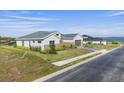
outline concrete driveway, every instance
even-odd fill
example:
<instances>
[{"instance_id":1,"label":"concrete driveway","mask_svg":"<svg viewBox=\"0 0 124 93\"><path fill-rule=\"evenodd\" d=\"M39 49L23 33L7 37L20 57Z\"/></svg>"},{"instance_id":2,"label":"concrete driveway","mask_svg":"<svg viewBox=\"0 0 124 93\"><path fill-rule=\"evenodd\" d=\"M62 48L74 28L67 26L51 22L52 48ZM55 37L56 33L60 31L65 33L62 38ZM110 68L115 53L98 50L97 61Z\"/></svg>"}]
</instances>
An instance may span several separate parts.
<instances>
[{"instance_id":1,"label":"concrete driveway","mask_svg":"<svg viewBox=\"0 0 124 93\"><path fill-rule=\"evenodd\" d=\"M119 82L124 81L124 47L122 47L109 53L93 60L89 62L74 68L68 71L63 73L48 80L46 81L49 82Z\"/></svg>"}]
</instances>

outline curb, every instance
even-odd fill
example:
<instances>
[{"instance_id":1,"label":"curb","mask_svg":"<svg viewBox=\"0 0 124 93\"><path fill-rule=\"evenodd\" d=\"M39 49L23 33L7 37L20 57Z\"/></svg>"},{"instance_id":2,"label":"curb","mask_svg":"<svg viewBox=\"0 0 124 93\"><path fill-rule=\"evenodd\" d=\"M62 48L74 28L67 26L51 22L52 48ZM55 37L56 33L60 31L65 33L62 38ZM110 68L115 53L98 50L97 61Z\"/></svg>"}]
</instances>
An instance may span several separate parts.
<instances>
[{"instance_id":1,"label":"curb","mask_svg":"<svg viewBox=\"0 0 124 93\"><path fill-rule=\"evenodd\" d=\"M78 66L88 62L92 60L102 56L113 51L122 47L124 46L122 45L118 47L103 53L94 57L88 59L79 63L73 65L63 69L52 73L52 74L47 75L41 78L37 79L31 82L42 82L54 77L65 72L74 68Z\"/></svg>"}]
</instances>

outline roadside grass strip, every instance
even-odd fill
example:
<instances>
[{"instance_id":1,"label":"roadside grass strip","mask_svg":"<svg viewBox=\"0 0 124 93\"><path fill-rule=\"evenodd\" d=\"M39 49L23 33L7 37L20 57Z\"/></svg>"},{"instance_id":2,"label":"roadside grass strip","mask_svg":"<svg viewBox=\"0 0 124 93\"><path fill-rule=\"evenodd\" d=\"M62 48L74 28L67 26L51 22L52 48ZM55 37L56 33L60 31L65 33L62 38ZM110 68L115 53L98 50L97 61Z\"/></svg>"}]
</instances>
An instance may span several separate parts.
<instances>
[{"instance_id":1,"label":"roadside grass strip","mask_svg":"<svg viewBox=\"0 0 124 93\"><path fill-rule=\"evenodd\" d=\"M51 63L57 66L62 66L69 63L76 61L81 59L86 58L93 55L101 52L102 53L107 52L105 51L107 50L104 49L94 52L83 55L69 59L56 62Z\"/></svg>"},{"instance_id":2,"label":"roadside grass strip","mask_svg":"<svg viewBox=\"0 0 124 93\"><path fill-rule=\"evenodd\" d=\"M105 50L103 53L101 52L94 54L94 55L83 58L77 61L72 62L67 64L63 66L58 66L63 68L61 68L61 69L53 73L52 73L40 78L33 81L31 82L42 82L47 81L47 80L52 78L67 71L72 69L78 66L86 63L91 61L92 60L102 56L108 53L120 48L124 46L124 45L120 45L119 47L114 48L111 50L105 52Z\"/></svg>"}]
</instances>

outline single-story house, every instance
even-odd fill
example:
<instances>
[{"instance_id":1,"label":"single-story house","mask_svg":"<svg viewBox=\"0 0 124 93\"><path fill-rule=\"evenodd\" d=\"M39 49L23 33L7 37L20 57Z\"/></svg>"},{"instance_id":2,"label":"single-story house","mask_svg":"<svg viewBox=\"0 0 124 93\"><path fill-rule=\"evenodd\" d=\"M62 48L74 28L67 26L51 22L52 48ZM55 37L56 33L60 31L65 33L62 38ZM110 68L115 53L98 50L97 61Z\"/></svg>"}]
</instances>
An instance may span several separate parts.
<instances>
[{"instance_id":1,"label":"single-story house","mask_svg":"<svg viewBox=\"0 0 124 93\"><path fill-rule=\"evenodd\" d=\"M82 35L83 39L83 43L86 44L87 43L98 44L102 44L106 45L107 44L107 40L106 42L103 38L94 37L86 35Z\"/></svg>"},{"instance_id":2,"label":"single-story house","mask_svg":"<svg viewBox=\"0 0 124 93\"><path fill-rule=\"evenodd\" d=\"M54 43L56 46L56 47L60 47L59 46L61 42L60 43L61 39L61 34L59 32L55 31L50 32L48 31L37 31L39 32L34 32L34 33L23 36L16 39L16 42L17 46L31 47L35 47L40 46L43 51L44 49L49 47L49 45Z\"/></svg>"},{"instance_id":3,"label":"single-story house","mask_svg":"<svg viewBox=\"0 0 124 93\"><path fill-rule=\"evenodd\" d=\"M81 35L77 34L62 34L62 40L64 44L71 44L77 46L82 46L83 39Z\"/></svg>"}]
</instances>

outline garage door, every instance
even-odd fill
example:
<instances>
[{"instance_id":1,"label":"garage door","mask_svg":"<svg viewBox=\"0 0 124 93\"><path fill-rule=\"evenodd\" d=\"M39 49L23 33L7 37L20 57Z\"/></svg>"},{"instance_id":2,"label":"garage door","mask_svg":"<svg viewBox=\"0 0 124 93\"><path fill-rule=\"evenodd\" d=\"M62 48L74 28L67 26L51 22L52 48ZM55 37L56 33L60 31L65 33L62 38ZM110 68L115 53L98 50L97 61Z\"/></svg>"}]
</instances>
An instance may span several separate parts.
<instances>
[{"instance_id":1,"label":"garage door","mask_svg":"<svg viewBox=\"0 0 124 93\"><path fill-rule=\"evenodd\" d=\"M77 46L81 46L81 40L75 40L75 45Z\"/></svg>"}]
</instances>

